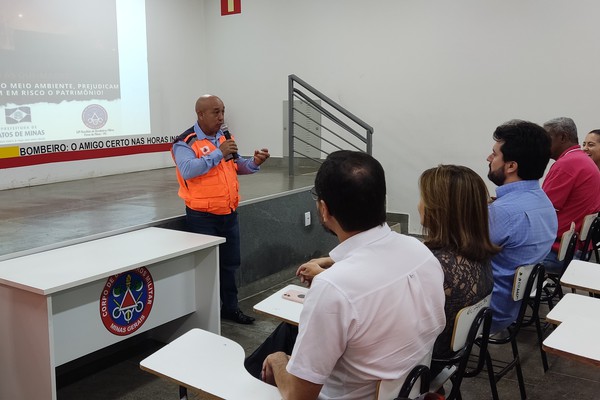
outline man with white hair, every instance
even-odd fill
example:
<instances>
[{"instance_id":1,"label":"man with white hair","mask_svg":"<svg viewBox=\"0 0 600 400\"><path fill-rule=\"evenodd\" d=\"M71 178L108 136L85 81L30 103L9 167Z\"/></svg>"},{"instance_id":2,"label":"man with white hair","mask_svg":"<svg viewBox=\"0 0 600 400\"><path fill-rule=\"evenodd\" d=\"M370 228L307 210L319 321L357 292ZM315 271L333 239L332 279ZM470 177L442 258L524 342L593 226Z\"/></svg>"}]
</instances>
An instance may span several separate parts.
<instances>
[{"instance_id":1,"label":"man with white hair","mask_svg":"<svg viewBox=\"0 0 600 400\"><path fill-rule=\"evenodd\" d=\"M558 228L556 238L551 251L543 262L547 272L558 273L562 272L562 262L559 262L557 256L561 238L564 232L570 229L571 222L575 222L576 231L580 231L584 216L600 211L600 171L588 155L581 150L578 139L576 126L572 118L560 117L546 122L543 127L549 134L551 141L551 158L556 161L551 167L543 183L542 188L551 201L556 211L558 219Z\"/></svg>"}]
</instances>

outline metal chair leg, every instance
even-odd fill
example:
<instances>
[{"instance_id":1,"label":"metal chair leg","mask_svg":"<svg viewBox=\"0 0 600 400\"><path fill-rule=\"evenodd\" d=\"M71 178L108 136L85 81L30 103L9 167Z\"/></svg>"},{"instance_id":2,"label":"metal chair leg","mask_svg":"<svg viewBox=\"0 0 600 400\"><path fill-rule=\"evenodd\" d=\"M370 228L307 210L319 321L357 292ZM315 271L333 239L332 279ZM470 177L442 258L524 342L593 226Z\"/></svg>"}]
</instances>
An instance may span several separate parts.
<instances>
[{"instance_id":1,"label":"metal chair leg","mask_svg":"<svg viewBox=\"0 0 600 400\"><path fill-rule=\"evenodd\" d=\"M522 400L526 399L526 393L525 388L524 379L521 366L516 339L512 339L511 343L513 350L513 354L515 361L515 366L517 374L518 381L521 397Z\"/></svg>"},{"instance_id":2,"label":"metal chair leg","mask_svg":"<svg viewBox=\"0 0 600 400\"><path fill-rule=\"evenodd\" d=\"M496 377L494 371L492 362L491 355L486 351L485 359L487 372L488 372L488 376L490 384L490 388L492 393L492 399L495 400L499 400L498 392L496 382Z\"/></svg>"},{"instance_id":3,"label":"metal chair leg","mask_svg":"<svg viewBox=\"0 0 600 400\"><path fill-rule=\"evenodd\" d=\"M535 323L538 337L538 345L543 364L544 372L547 372L548 368L549 368L546 354L542 347L543 339L543 332L541 328L541 324L538 315L535 319Z\"/></svg>"},{"instance_id":4,"label":"metal chair leg","mask_svg":"<svg viewBox=\"0 0 600 400\"><path fill-rule=\"evenodd\" d=\"M179 386L179 394L180 400L186 400L188 399L187 394L187 388L183 386Z\"/></svg>"}]
</instances>

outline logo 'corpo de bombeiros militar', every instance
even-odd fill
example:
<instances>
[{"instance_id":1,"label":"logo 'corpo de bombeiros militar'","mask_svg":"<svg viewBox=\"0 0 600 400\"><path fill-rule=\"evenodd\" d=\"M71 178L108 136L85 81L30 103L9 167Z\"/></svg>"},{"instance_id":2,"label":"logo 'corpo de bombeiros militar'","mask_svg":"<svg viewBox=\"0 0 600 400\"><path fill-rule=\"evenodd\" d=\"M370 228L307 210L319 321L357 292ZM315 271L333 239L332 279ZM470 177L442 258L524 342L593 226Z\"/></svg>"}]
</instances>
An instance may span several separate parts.
<instances>
[{"instance_id":1,"label":"logo 'corpo de bombeiros militar'","mask_svg":"<svg viewBox=\"0 0 600 400\"><path fill-rule=\"evenodd\" d=\"M100 313L102 321L107 330L116 335L123 336L129 335L139 329L148 318L154 301L154 285L152 277L149 271L144 267L139 268L109 277L102 291L100 301Z\"/></svg>"}]
</instances>

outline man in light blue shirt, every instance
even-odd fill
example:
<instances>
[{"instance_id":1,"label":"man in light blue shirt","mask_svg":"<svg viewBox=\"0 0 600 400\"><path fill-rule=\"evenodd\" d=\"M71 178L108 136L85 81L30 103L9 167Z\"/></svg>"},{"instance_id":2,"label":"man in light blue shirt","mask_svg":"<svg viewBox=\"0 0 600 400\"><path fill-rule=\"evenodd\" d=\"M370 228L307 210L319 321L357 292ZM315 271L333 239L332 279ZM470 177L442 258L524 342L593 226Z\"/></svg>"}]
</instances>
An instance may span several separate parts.
<instances>
[{"instance_id":1,"label":"man in light blue shirt","mask_svg":"<svg viewBox=\"0 0 600 400\"><path fill-rule=\"evenodd\" d=\"M225 108L221 99L212 95L203 95L196 101L197 122L176 138L172 148L172 154L177 167L176 172L179 185L178 195L185 201L187 227L191 232L224 237L227 241L219 246L219 270L221 306L221 317L241 324L251 324L255 319L244 314L239 307L237 298L236 274L241 262L239 224L237 210L239 202L239 185L237 175L257 172L270 155L267 149L255 150L253 158L240 157L237 153L237 144L223 125Z\"/></svg>"},{"instance_id":2,"label":"man in light blue shirt","mask_svg":"<svg viewBox=\"0 0 600 400\"><path fill-rule=\"evenodd\" d=\"M498 127L493 134L495 142L492 152L487 159L489 166L488 178L499 187L496 191L497 197L489 206L490 237L493 243L501 247L502 251L492 258L494 285L491 302L493 317L491 333L496 333L507 327L516 319L521 303L513 301L511 296L515 271L519 266L541 262L548 253L556 236L557 226L557 218L553 205L540 187L539 180L543 175L550 157L550 138L542 127L528 121L512 120Z\"/></svg>"}]
</instances>

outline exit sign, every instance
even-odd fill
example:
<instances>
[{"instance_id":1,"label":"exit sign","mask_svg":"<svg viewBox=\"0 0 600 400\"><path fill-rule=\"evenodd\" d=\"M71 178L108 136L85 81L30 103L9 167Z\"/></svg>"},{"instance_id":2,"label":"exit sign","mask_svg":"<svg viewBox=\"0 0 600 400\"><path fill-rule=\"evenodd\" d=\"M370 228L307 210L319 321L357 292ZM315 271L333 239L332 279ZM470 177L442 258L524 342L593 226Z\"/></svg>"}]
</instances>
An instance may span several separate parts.
<instances>
[{"instance_id":1,"label":"exit sign","mask_svg":"<svg viewBox=\"0 0 600 400\"><path fill-rule=\"evenodd\" d=\"M241 13L241 0L221 0L221 14L222 16Z\"/></svg>"}]
</instances>

